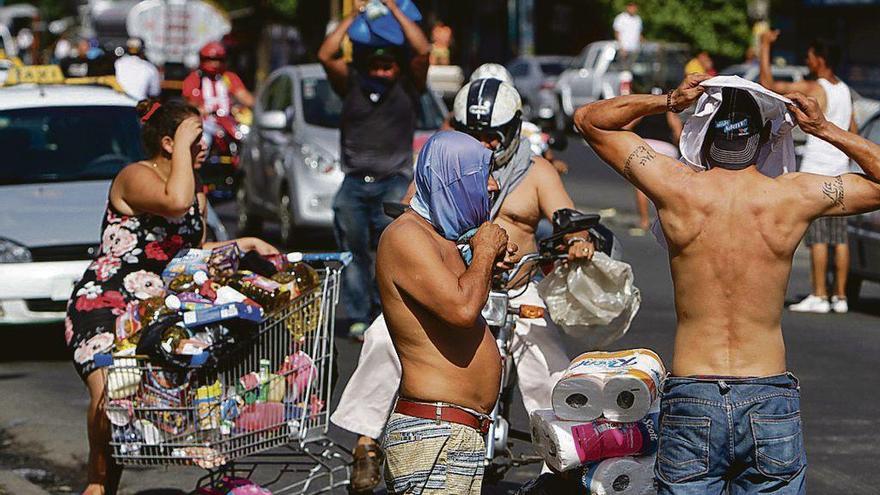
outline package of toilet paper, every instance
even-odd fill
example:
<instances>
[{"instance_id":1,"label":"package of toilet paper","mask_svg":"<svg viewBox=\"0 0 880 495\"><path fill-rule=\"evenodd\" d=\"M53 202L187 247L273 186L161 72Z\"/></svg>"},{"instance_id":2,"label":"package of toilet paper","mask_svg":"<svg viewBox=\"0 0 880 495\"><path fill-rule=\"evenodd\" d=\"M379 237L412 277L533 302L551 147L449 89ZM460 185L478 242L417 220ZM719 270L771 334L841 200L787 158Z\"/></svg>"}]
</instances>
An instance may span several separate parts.
<instances>
[{"instance_id":1,"label":"package of toilet paper","mask_svg":"<svg viewBox=\"0 0 880 495\"><path fill-rule=\"evenodd\" d=\"M625 457L608 459L584 468L584 472L581 478L581 483L588 495L656 495L656 490L654 482L654 467L655 457Z\"/></svg>"},{"instance_id":2,"label":"package of toilet paper","mask_svg":"<svg viewBox=\"0 0 880 495\"><path fill-rule=\"evenodd\" d=\"M637 422L627 423L618 423L603 419L584 422L558 419L552 410L536 410L530 416L532 440L536 449L548 465L560 472L576 468L584 464L596 462L615 457L652 455L657 451L659 404L659 400L652 407L646 416Z\"/></svg>"},{"instance_id":3,"label":"package of toilet paper","mask_svg":"<svg viewBox=\"0 0 880 495\"><path fill-rule=\"evenodd\" d=\"M552 406L557 416L562 419L577 421L590 421L602 417L615 422L636 422L646 415L657 398L660 385L666 373L665 367L657 354L646 348L613 352L587 352L575 358L554 388L552 395Z\"/></svg>"}]
</instances>

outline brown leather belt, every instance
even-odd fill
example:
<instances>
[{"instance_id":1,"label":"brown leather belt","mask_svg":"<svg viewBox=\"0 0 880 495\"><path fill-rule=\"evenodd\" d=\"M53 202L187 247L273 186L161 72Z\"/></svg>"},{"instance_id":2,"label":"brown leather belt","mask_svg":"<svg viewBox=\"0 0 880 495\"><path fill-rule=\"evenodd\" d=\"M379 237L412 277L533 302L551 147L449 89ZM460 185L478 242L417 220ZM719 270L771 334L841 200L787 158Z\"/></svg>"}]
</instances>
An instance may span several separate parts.
<instances>
[{"instance_id":1,"label":"brown leather belt","mask_svg":"<svg viewBox=\"0 0 880 495\"><path fill-rule=\"evenodd\" d=\"M425 419L450 422L470 427L478 431L482 434L486 434L491 424L491 419L486 416L479 416L455 406L441 403L422 403L401 398L397 401L395 412L409 416Z\"/></svg>"}]
</instances>

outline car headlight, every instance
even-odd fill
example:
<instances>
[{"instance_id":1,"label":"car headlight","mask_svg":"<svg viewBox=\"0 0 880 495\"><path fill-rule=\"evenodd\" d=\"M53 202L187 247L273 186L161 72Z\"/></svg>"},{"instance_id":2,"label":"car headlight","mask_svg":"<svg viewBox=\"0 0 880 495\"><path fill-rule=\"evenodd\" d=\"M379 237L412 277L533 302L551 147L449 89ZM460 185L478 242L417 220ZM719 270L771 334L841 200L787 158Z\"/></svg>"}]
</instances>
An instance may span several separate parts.
<instances>
[{"instance_id":1,"label":"car headlight","mask_svg":"<svg viewBox=\"0 0 880 495\"><path fill-rule=\"evenodd\" d=\"M319 175L329 175L340 169L339 161L331 159L322 154L317 150L308 145L303 145L301 149L304 163L309 170Z\"/></svg>"},{"instance_id":2,"label":"car headlight","mask_svg":"<svg viewBox=\"0 0 880 495\"><path fill-rule=\"evenodd\" d=\"M31 253L27 248L9 240L0 238L0 263L23 263L32 261Z\"/></svg>"}]
</instances>

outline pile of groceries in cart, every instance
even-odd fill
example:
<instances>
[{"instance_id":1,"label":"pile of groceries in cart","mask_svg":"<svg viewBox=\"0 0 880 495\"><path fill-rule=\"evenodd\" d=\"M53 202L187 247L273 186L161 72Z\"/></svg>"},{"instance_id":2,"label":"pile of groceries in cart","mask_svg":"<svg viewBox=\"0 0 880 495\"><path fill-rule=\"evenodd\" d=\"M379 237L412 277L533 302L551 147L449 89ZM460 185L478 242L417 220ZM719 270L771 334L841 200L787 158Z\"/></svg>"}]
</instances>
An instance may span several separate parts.
<instances>
[{"instance_id":1,"label":"pile of groceries in cart","mask_svg":"<svg viewBox=\"0 0 880 495\"><path fill-rule=\"evenodd\" d=\"M115 459L124 464L194 464L209 469L219 468L232 460L304 438L310 428L326 429L326 404L329 397L332 313L343 258L336 255L305 255L297 253L263 256L253 251L242 254L234 243L211 250L184 249L171 260L162 275L166 293L129 306L117 321L115 345L111 353L95 357L98 364L107 367L106 411L113 428L111 445Z\"/></svg>"}]
</instances>

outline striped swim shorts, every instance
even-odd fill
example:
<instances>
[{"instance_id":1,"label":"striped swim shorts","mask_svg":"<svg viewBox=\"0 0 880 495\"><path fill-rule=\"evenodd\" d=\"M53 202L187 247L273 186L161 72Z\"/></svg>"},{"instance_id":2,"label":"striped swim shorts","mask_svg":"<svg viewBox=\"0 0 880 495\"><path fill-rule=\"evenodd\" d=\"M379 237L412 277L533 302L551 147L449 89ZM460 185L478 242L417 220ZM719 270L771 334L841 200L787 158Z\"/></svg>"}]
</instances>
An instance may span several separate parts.
<instances>
[{"instance_id":1,"label":"striped swim shorts","mask_svg":"<svg viewBox=\"0 0 880 495\"><path fill-rule=\"evenodd\" d=\"M813 221L808 229L804 240L809 247L815 244L829 244L834 245L847 243L847 221L846 217L822 217Z\"/></svg>"},{"instance_id":2,"label":"striped swim shorts","mask_svg":"<svg viewBox=\"0 0 880 495\"><path fill-rule=\"evenodd\" d=\"M484 467L485 444L482 436L476 429L457 424L413 417L394 412L390 417L381 443L386 456L385 477L388 494L480 494Z\"/></svg>"}]
</instances>

